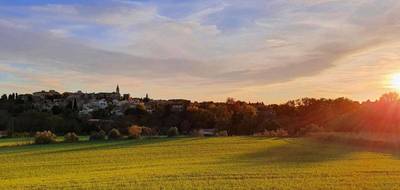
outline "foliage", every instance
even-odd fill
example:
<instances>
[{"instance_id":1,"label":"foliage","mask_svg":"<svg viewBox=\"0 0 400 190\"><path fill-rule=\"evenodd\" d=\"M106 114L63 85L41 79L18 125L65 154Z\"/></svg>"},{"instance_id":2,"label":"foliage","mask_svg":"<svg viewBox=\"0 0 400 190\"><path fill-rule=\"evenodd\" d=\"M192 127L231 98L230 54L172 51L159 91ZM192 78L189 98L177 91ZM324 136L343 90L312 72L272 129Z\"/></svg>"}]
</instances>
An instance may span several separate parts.
<instances>
[{"instance_id":1,"label":"foliage","mask_svg":"<svg viewBox=\"0 0 400 190\"><path fill-rule=\"evenodd\" d=\"M56 141L56 135L54 134L50 131L45 131L41 132L36 132L34 142L36 144L46 144L55 143Z\"/></svg>"},{"instance_id":2,"label":"foliage","mask_svg":"<svg viewBox=\"0 0 400 190\"><path fill-rule=\"evenodd\" d=\"M8 126L8 122L12 119L9 117L11 117L9 113L8 112L4 110L0 110L0 130L6 130Z\"/></svg>"},{"instance_id":3,"label":"foliage","mask_svg":"<svg viewBox=\"0 0 400 190\"><path fill-rule=\"evenodd\" d=\"M214 114L209 110L204 108L201 108L194 106L187 108L187 114L190 121L191 119L191 124L192 128L197 129L206 128L212 125L213 125L215 118Z\"/></svg>"},{"instance_id":4,"label":"foliage","mask_svg":"<svg viewBox=\"0 0 400 190\"><path fill-rule=\"evenodd\" d=\"M204 137L204 130L202 129L194 129L191 134L191 136L196 137Z\"/></svg>"},{"instance_id":5,"label":"foliage","mask_svg":"<svg viewBox=\"0 0 400 190\"><path fill-rule=\"evenodd\" d=\"M280 104L247 103L230 98L225 102L192 102L185 100L153 101L143 102L132 108L126 107L124 116L117 116L110 114L114 104L104 109L91 113L94 118L110 122L104 126L93 125L88 122L89 117L84 117L78 114L77 108L72 109L67 106L54 106L49 110L36 106L43 103L28 98L24 101L16 94L5 95L0 101L0 130L12 133L28 133L33 134L37 131L45 131L49 130L59 135L71 132L78 134L87 134L91 131L101 129L107 131L115 128L125 135L129 135L128 128L133 125L144 126L149 128L143 128L143 136L151 136L168 133L169 128L177 127L180 134L190 135L193 130L204 129L214 129L218 131L226 131L230 135L249 135L282 129L288 132L290 136L303 135L308 132L310 123L317 125L324 131L360 132L393 133L400 132L400 102L398 93L392 93L383 94L377 101L356 102L346 98L328 99L305 98L293 100ZM58 97L49 97L49 101L62 96L56 95Z\"/></svg>"},{"instance_id":6,"label":"foliage","mask_svg":"<svg viewBox=\"0 0 400 190\"><path fill-rule=\"evenodd\" d=\"M228 132L225 130L221 131L217 131L216 133L216 136L220 137L224 137L228 136Z\"/></svg>"},{"instance_id":7,"label":"foliage","mask_svg":"<svg viewBox=\"0 0 400 190\"><path fill-rule=\"evenodd\" d=\"M104 140L106 139L106 135L105 131L101 130L98 132L92 132L91 136L90 134L89 140L93 141L96 140Z\"/></svg>"},{"instance_id":8,"label":"foliage","mask_svg":"<svg viewBox=\"0 0 400 190\"><path fill-rule=\"evenodd\" d=\"M143 115L147 114L147 111L144 105L143 104L139 104L137 105L135 106L137 107L127 109L125 112L125 115Z\"/></svg>"},{"instance_id":9,"label":"foliage","mask_svg":"<svg viewBox=\"0 0 400 190\"><path fill-rule=\"evenodd\" d=\"M302 136L307 135L313 133L317 133L322 132L325 130L320 126L317 125L313 123L311 124L309 124L302 128L301 127L298 133L298 136Z\"/></svg>"},{"instance_id":10,"label":"foliage","mask_svg":"<svg viewBox=\"0 0 400 190\"><path fill-rule=\"evenodd\" d=\"M79 137L73 132L70 132L64 135L64 142L72 143L73 142L77 142L79 141Z\"/></svg>"},{"instance_id":11,"label":"foliage","mask_svg":"<svg viewBox=\"0 0 400 190\"><path fill-rule=\"evenodd\" d=\"M93 117L93 118L100 119L106 119L110 117L110 111L107 109L98 109L96 110L91 113Z\"/></svg>"},{"instance_id":12,"label":"foliage","mask_svg":"<svg viewBox=\"0 0 400 190\"><path fill-rule=\"evenodd\" d=\"M113 129L109 131L108 135L108 139L117 140L115 139L120 139L122 137L118 129L114 128Z\"/></svg>"},{"instance_id":13,"label":"foliage","mask_svg":"<svg viewBox=\"0 0 400 190\"><path fill-rule=\"evenodd\" d=\"M129 138L137 139L141 137L142 131L143 128L135 125L130 127L129 128L128 130L129 134Z\"/></svg>"},{"instance_id":14,"label":"foliage","mask_svg":"<svg viewBox=\"0 0 400 190\"><path fill-rule=\"evenodd\" d=\"M386 93L381 96L379 100L379 102L384 103L397 103L400 99L399 94L398 94L395 92L388 92L390 93Z\"/></svg>"},{"instance_id":15,"label":"foliage","mask_svg":"<svg viewBox=\"0 0 400 190\"><path fill-rule=\"evenodd\" d=\"M172 127L168 129L167 136L170 137L178 136L179 134L179 132L177 127Z\"/></svg>"},{"instance_id":16,"label":"foliage","mask_svg":"<svg viewBox=\"0 0 400 190\"><path fill-rule=\"evenodd\" d=\"M157 128L142 127L142 130L141 135L144 136L157 136L159 132L158 132Z\"/></svg>"},{"instance_id":17,"label":"foliage","mask_svg":"<svg viewBox=\"0 0 400 190\"><path fill-rule=\"evenodd\" d=\"M265 130L264 132L256 133L253 135L255 136L272 137L288 137L289 135L289 134L286 130L282 129L278 129L274 130Z\"/></svg>"},{"instance_id":18,"label":"foliage","mask_svg":"<svg viewBox=\"0 0 400 190\"><path fill-rule=\"evenodd\" d=\"M53 106L51 110L53 114L57 115L62 113L63 110L58 106Z\"/></svg>"}]
</instances>

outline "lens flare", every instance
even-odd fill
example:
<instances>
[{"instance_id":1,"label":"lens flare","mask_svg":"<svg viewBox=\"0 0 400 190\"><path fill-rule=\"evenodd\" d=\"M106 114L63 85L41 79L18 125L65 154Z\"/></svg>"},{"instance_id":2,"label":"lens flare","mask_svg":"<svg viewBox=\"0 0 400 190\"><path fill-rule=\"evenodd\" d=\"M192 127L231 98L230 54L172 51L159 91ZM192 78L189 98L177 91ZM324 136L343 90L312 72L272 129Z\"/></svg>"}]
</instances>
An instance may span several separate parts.
<instances>
[{"instance_id":1,"label":"lens flare","mask_svg":"<svg viewBox=\"0 0 400 190\"><path fill-rule=\"evenodd\" d=\"M392 88L400 91L400 73L398 74L393 75L391 82L391 84Z\"/></svg>"}]
</instances>

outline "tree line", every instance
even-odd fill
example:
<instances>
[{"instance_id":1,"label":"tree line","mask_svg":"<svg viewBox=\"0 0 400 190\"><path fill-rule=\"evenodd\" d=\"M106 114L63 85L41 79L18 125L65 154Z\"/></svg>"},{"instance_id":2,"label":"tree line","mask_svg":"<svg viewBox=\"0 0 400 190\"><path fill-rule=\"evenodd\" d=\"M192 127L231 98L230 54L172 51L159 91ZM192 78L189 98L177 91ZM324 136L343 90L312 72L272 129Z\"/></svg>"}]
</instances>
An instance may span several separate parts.
<instances>
[{"instance_id":1,"label":"tree line","mask_svg":"<svg viewBox=\"0 0 400 190\"><path fill-rule=\"evenodd\" d=\"M381 132L398 132L400 121L400 102L398 93L386 93L379 100L360 102L351 100L347 98L328 99L322 98L304 98L280 104L249 103L228 98L226 102L195 102L185 101L183 110L177 111L173 109L173 104L155 103L150 113L142 104L126 110L123 116L114 116L110 114L110 109L98 110L93 113L93 118L111 121L103 125L90 123L88 119L80 117L77 110L66 107L55 107L50 111L36 110L31 102L20 101L14 96L0 98L0 130L6 130L15 133L28 133L33 134L38 131L48 130L61 135L71 132L79 134L88 134L92 131L118 129L122 132L127 131L130 126L137 125L157 129L162 134L166 134L169 128L176 126L181 134L189 134L195 130L202 129L214 129L218 131L226 131L228 135L251 135L262 132L269 131L285 130L291 136L297 136L312 127L325 131L357 132L364 131L380 133Z\"/></svg>"}]
</instances>

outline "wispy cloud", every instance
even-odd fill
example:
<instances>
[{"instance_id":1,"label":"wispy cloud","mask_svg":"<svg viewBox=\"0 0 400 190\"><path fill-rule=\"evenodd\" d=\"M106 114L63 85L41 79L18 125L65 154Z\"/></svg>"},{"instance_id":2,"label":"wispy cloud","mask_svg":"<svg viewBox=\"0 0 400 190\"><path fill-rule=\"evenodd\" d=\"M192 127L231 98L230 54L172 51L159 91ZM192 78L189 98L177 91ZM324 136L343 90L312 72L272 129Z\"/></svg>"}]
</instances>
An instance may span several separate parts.
<instances>
[{"instance_id":1,"label":"wispy cloud","mask_svg":"<svg viewBox=\"0 0 400 190\"><path fill-rule=\"evenodd\" d=\"M361 52L367 52L374 48L393 47L393 43L399 41L400 23L400 6L398 1L392 0L378 1L374 0L356 1L329 0L309 1L304 0L288 1L275 0L269 1L222 1L206 1L174 2L176 6L160 1L109 1L92 5L77 3L66 3L19 5L9 4L0 6L0 65L11 65L25 64L34 69L28 72L36 76L30 81L37 81L39 87L47 86L64 90L73 90L81 87L74 81L62 80L59 76L68 77L67 72L72 77L87 81L85 86L93 90L104 90L111 85L109 81L93 80L97 77L112 77L113 82L133 80L132 84L140 85L141 90L149 89L161 97L168 97L178 93L184 93L186 98L209 99L209 89L219 92L211 98L221 100L221 96L229 96L229 93L243 95L243 99L270 99L261 92L266 86L284 87L289 90L290 97L295 97L300 93L293 90L298 81L307 78L326 78L326 72L344 65L356 69L356 64L352 63L352 57ZM15 70L0 70L0 74L5 73L13 76L2 83L12 83L21 86L21 91L26 90L27 82L15 82L22 76L17 73L28 71L22 67ZM309 85L307 93L320 88ZM167 92L161 92L165 85L172 85ZM343 92L330 94L350 94L351 88ZM253 88L254 98L246 92ZM387 56L380 54L375 54L375 58ZM128 91L134 91L136 87L128 87ZM6 89L2 92L7 92L14 89ZM101 85L104 89L94 88ZM390 64L381 62L374 64ZM184 89L191 89L187 93Z\"/></svg>"}]
</instances>

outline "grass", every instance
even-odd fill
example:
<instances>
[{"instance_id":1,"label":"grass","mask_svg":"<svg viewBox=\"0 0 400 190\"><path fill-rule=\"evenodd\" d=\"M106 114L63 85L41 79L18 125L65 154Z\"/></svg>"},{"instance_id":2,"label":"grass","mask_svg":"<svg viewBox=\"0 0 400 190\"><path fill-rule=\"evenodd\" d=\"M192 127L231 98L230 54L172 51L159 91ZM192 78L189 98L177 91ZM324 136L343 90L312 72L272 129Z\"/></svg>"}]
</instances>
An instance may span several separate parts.
<instances>
[{"instance_id":1,"label":"grass","mask_svg":"<svg viewBox=\"0 0 400 190\"><path fill-rule=\"evenodd\" d=\"M14 146L21 145L31 144L33 142L33 138L29 137L26 137L22 138L1 138L0 141L0 147Z\"/></svg>"},{"instance_id":2,"label":"grass","mask_svg":"<svg viewBox=\"0 0 400 190\"><path fill-rule=\"evenodd\" d=\"M2 147L15 146L28 145L33 144L34 140L34 138L32 137L23 137L19 138L0 138L0 148ZM88 141L89 137L87 136L79 136L80 141ZM64 137L60 136L59 135L56 139L57 142L61 142L64 141ZM0 151L1 153L1 148Z\"/></svg>"},{"instance_id":3,"label":"grass","mask_svg":"<svg viewBox=\"0 0 400 190\"><path fill-rule=\"evenodd\" d=\"M10 139L0 139L0 189L177 189L400 189L400 158L396 152L381 152L335 144L323 144L307 139L280 139L253 137L226 137L222 138L173 138L115 141L83 142L67 144L10 146L14 141Z\"/></svg>"}]
</instances>

